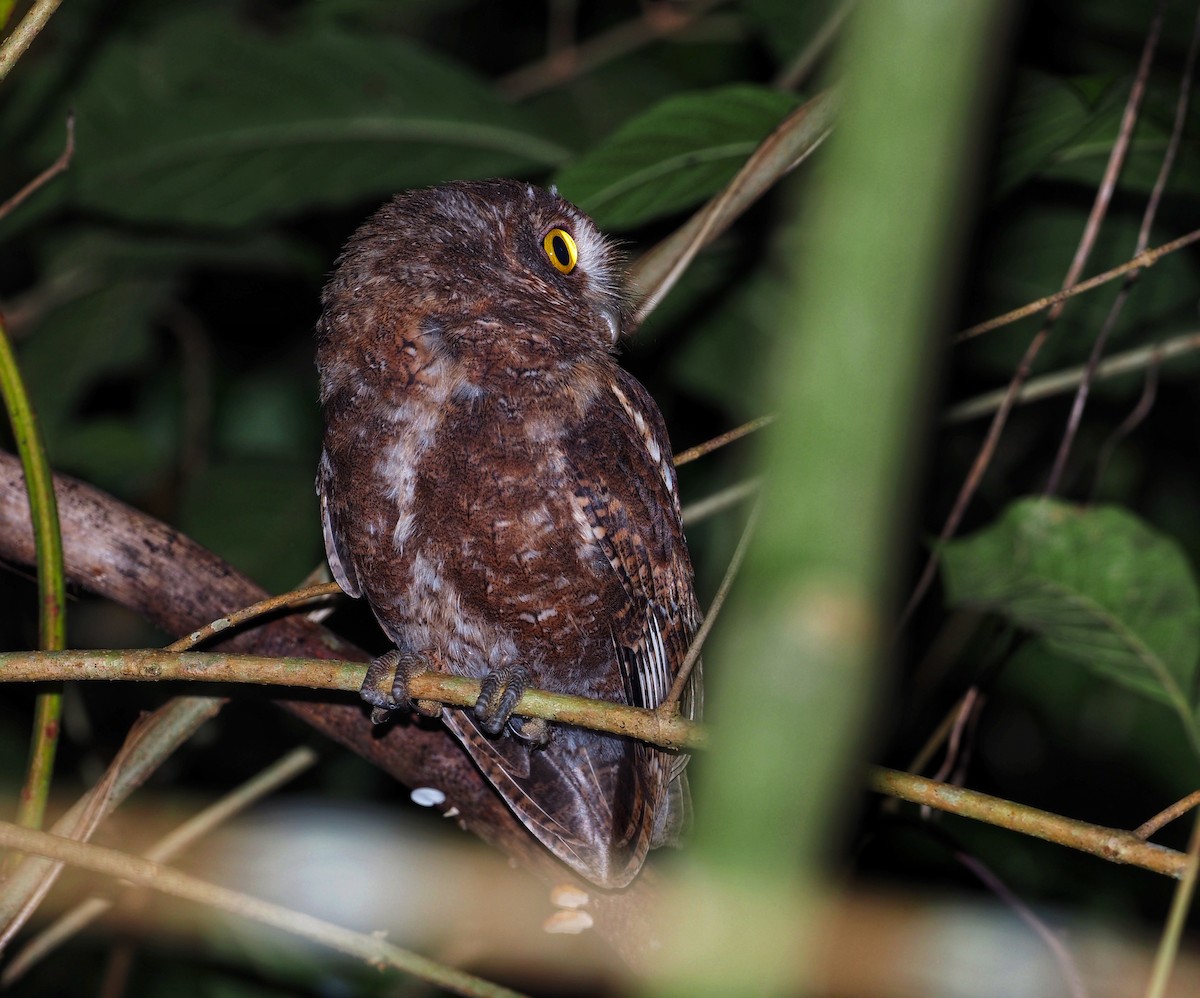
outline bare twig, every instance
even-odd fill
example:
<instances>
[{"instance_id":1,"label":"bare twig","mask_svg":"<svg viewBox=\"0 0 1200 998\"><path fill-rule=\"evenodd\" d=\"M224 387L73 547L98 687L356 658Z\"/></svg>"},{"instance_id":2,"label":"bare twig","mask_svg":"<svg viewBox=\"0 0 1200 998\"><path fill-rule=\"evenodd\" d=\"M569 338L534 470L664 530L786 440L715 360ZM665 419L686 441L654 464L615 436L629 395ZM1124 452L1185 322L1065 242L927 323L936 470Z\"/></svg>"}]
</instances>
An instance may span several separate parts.
<instances>
[{"instance_id":1,"label":"bare twig","mask_svg":"<svg viewBox=\"0 0 1200 998\"><path fill-rule=\"evenodd\" d=\"M1188 866L1174 892L1169 915L1159 945L1152 974L1145 993L1146 998L1165 998L1172 972L1178 959L1180 943L1200 872L1200 815L1195 819L1188 849Z\"/></svg>"},{"instance_id":2,"label":"bare twig","mask_svg":"<svg viewBox=\"0 0 1200 998\"><path fill-rule=\"evenodd\" d=\"M1152 410L1157 394L1159 375L1159 357L1155 355L1147 368L1142 392L1136 405L1105 442L1097 457L1095 474L1092 487L1092 497L1097 494L1112 455L1121 442L1135 430L1147 417Z\"/></svg>"},{"instance_id":3,"label":"bare twig","mask_svg":"<svg viewBox=\"0 0 1200 998\"><path fill-rule=\"evenodd\" d=\"M556 86L612 60L658 40L671 36L692 25L702 16L725 0L694 0L684 9L673 3L662 0L647 0L639 16L577 44L561 44L564 35L558 33L558 44L554 44L546 57L511 73L497 81L498 91L511 100L520 100Z\"/></svg>"},{"instance_id":4,"label":"bare twig","mask_svg":"<svg viewBox=\"0 0 1200 998\"><path fill-rule=\"evenodd\" d=\"M1132 270L1127 274L1096 339L1088 360L1086 373L1078 387L1059 448L1044 491L1046 495L1056 495L1083 414L1096 368L1140 270ZM1200 11L1198 11L1184 71L1182 75L1173 128L1155 183L1145 209L1135 245L1135 256L1147 249L1152 225L1176 157L1186 120L1197 45L1200 35ZM1143 60L1135 85L1144 91L1151 66ZM1161 29L1161 5L1155 27Z\"/></svg>"},{"instance_id":5,"label":"bare twig","mask_svg":"<svg viewBox=\"0 0 1200 998\"><path fill-rule=\"evenodd\" d=\"M1102 380L1157 366L1162 362L1200 350L1200 332L1194 332L1111 356L1096 367L1095 380ZM1063 394L1073 389L1085 375L1087 369L1082 365L1028 380L1017 394L1016 403L1023 404ZM952 406L945 413L945 423L956 424L996 412L1007 394L1005 389L985 393Z\"/></svg>"},{"instance_id":6,"label":"bare twig","mask_svg":"<svg viewBox=\"0 0 1200 998\"><path fill-rule=\"evenodd\" d=\"M711 495L682 506L682 518L685 526L691 526L741 503L759 493L762 485L761 479L754 478L726 487Z\"/></svg>"},{"instance_id":7,"label":"bare twig","mask_svg":"<svg viewBox=\"0 0 1200 998\"><path fill-rule=\"evenodd\" d=\"M68 168L74 153L75 135L75 121L74 112L67 114L66 125L66 137L63 150L53 163L24 186L14 195L0 205L0 220L6 217L36 191Z\"/></svg>"},{"instance_id":8,"label":"bare twig","mask_svg":"<svg viewBox=\"0 0 1200 998\"><path fill-rule=\"evenodd\" d=\"M873 767L868 774L868 787L876 792L892 796L1088 853L1111 862L1131 865L1177 879L1183 877L1188 865L1188 855L1143 840L1132 832L1100 826L1072 819L971 790L880 767Z\"/></svg>"},{"instance_id":9,"label":"bare twig","mask_svg":"<svg viewBox=\"0 0 1200 998\"><path fill-rule=\"evenodd\" d=\"M843 24L856 5L857 0L843 0L827 17L798 55L777 75L774 84L778 89L790 90L794 89L807 79L816 65L826 53L836 38Z\"/></svg>"},{"instance_id":10,"label":"bare twig","mask_svg":"<svg viewBox=\"0 0 1200 998\"><path fill-rule=\"evenodd\" d=\"M1127 274L1149 268L1164 257L1180 250L1200 240L1200 228L1159 246L1144 250L1129 260L1100 274L1004 314L970 327L955 335L951 341L957 344L1061 304L1071 298L1101 286Z\"/></svg>"},{"instance_id":11,"label":"bare twig","mask_svg":"<svg viewBox=\"0 0 1200 998\"><path fill-rule=\"evenodd\" d=\"M1012 909L1021 920L1040 938L1050 951L1059 967L1072 998L1087 998L1087 991L1076 963L1064 944L1043 920L1021 899L982 861L961 849L954 849L953 854L955 859L974 874L984 885Z\"/></svg>"},{"instance_id":12,"label":"bare twig","mask_svg":"<svg viewBox=\"0 0 1200 998\"><path fill-rule=\"evenodd\" d=\"M901 615L897 630L903 630L933 583L940 561L941 545L953 537L993 458L1018 392L1031 373L1033 364L1063 309L1065 303L1059 302L1051 307L1041 328L1030 342L1016 369L982 444L938 536L939 544L933 547ZM1141 102L1142 90L1135 85L1127 99L1118 136L1113 146L1082 235L1063 283L1064 290L1076 284L1089 258L1108 208L1131 141ZM1142 66L1151 62L1156 47L1163 0L1160 1L1144 46L1139 66L1138 79L1143 77Z\"/></svg>"},{"instance_id":13,"label":"bare twig","mask_svg":"<svg viewBox=\"0 0 1200 998\"><path fill-rule=\"evenodd\" d=\"M1132 833L1136 836L1143 839L1148 839L1167 824L1182 816L1194 808L1200 807L1200 790L1197 790L1157 814L1136 828Z\"/></svg>"},{"instance_id":14,"label":"bare twig","mask_svg":"<svg viewBox=\"0 0 1200 998\"><path fill-rule=\"evenodd\" d=\"M280 610L298 608L323 599L342 595L342 589L334 582L316 584L264 599L209 623L172 643L167 651L182 651L193 648L207 640L236 628L247 622Z\"/></svg>"},{"instance_id":15,"label":"bare twig","mask_svg":"<svg viewBox=\"0 0 1200 998\"><path fill-rule=\"evenodd\" d=\"M980 706L980 687L972 685L958 702L953 713L954 719L949 731L946 755L941 766L933 777L935 781L944 782L956 767L963 734L970 719Z\"/></svg>"},{"instance_id":16,"label":"bare twig","mask_svg":"<svg viewBox=\"0 0 1200 998\"><path fill-rule=\"evenodd\" d=\"M759 504L756 503L749 516L738 545L734 552L721 583L709 609L691 644L669 692L662 706L670 707L678 703L701 652L702 647L715 622L726 599L742 563L758 520Z\"/></svg>"},{"instance_id":17,"label":"bare twig","mask_svg":"<svg viewBox=\"0 0 1200 998\"><path fill-rule=\"evenodd\" d=\"M776 417L772 415L767 415L752 420L720 435L675 455L674 463L677 467L695 460L727 445L770 424Z\"/></svg>"}]
</instances>

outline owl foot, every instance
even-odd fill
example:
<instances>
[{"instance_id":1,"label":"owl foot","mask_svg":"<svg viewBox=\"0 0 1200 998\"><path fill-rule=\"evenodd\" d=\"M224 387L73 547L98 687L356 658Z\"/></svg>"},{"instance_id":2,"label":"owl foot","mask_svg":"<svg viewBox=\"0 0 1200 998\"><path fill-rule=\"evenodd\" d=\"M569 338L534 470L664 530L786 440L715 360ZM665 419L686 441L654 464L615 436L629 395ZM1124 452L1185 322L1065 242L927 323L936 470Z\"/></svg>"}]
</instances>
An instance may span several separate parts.
<instances>
[{"instance_id":1,"label":"owl foot","mask_svg":"<svg viewBox=\"0 0 1200 998\"><path fill-rule=\"evenodd\" d=\"M491 736L499 735L508 723L521 696L529 684L529 674L522 666L507 666L492 671L486 675L481 684L481 692L474 708L474 713L484 731Z\"/></svg>"},{"instance_id":2,"label":"owl foot","mask_svg":"<svg viewBox=\"0 0 1200 998\"><path fill-rule=\"evenodd\" d=\"M550 742L551 728L550 722L540 718L526 718L518 717L510 720L510 727L515 735L535 748L545 747Z\"/></svg>"},{"instance_id":3,"label":"owl foot","mask_svg":"<svg viewBox=\"0 0 1200 998\"><path fill-rule=\"evenodd\" d=\"M439 717L443 706L436 701L411 698L409 691L410 682L413 676L426 670L427 664L420 657L393 649L372 661L360 690L360 697L373 707L371 719L374 724L385 723L397 709L411 709L424 716Z\"/></svg>"}]
</instances>

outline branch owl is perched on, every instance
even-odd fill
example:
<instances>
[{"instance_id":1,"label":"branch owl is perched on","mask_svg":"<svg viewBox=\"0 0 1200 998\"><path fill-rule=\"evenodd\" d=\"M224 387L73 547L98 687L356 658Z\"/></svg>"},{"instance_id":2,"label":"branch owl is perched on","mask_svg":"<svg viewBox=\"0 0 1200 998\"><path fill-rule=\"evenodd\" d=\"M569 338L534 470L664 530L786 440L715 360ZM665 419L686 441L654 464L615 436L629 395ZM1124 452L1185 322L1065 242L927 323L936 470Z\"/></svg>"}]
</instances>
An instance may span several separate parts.
<instances>
[{"instance_id":1,"label":"branch owl is perched on","mask_svg":"<svg viewBox=\"0 0 1200 998\"><path fill-rule=\"evenodd\" d=\"M601 886L624 886L637 874L649 848L674 841L689 805L683 757L621 737L511 718L513 707L526 686L653 708L665 698L699 620L669 444L661 415L644 389L612 357L621 322L620 271L613 250L586 216L555 194L516 181L491 180L406 192L385 205L352 236L323 295L317 357L326 430L318 480L328 559L338 584L352 597L364 596L397 651L374 662L362 690L378 721L408 702L407 677L428 668L484 679L483 693L474 711L445 710L443 719L526 827L574 870ZM682 705L688 715L699 701L698 670Z\"/></svg>"}]
</instances>

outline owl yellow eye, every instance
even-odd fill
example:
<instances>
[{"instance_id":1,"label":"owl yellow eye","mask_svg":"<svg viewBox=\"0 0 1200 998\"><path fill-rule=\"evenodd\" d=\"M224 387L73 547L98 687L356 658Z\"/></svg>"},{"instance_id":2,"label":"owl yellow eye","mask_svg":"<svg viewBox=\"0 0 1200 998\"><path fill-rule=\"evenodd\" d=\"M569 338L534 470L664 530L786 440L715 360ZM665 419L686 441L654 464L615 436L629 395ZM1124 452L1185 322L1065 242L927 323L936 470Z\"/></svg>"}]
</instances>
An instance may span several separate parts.
<instances>
[{"instance_id":1,"label":"owl yellow eye","mask_svg":"<svg viewBox=\"0 0 1200 998\"><path fill-rule=\"evenodd\" d=\"M547 233L543 241L543 247L546 254L553 266L562 273L567 274L573 271L577 263L578 253L577 245L571 235L562 228L554 228Z\"/></svg>"}]
</instances>

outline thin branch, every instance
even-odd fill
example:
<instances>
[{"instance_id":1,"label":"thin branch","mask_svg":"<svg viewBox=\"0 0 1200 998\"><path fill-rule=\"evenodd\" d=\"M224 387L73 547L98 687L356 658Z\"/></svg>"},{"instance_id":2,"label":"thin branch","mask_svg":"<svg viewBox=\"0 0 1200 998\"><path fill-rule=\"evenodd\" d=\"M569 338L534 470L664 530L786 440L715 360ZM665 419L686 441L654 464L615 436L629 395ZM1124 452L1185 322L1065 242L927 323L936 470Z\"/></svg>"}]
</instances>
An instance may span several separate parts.
<instances>
[{"instance_id":1,"label":"thin branch","mask_svg":"<svg viewBox=\"0 0 1200 998\"><path fill-rule=\"evenodd\" d=\"M681 10L675 3L653 0L644 5L639 16L596 35L584 42L555 48L544 58L502 77L496 84L498 91L510 100L521 100L566 82L620 56L625 55L656 41L669 37L692 25L702 16L725 0L692 0L687 10Z\"/></svg>"},{"instance_id":2,"label":"thin branch","mask_svg":"<svg viewBox=\"0 0 1200 998\"><path fill-rule=\"evenodd\" d=\"M729 593L743 561L758 520L760 504L756 503L748 518L737 547L732 556L721 583L709 609L691 644L669 692L661 706L670 706L678 703L701 652L703 646Z\"/></svg>"},{"instance_id":3,"label":"thin branch","mask_svg":"<svg viewBox=\"0 0 1200 998\"><path fill-rule=\"evenodd\" d=\"M1092 498L1098 493L1112 455L1123 440L1131 434L1149 415L1153 408L1157 396L1159 377L1159 357L1155 356L1147 369L1142 391L1136 404L1133 409L1107 439L1097 455L1095 473L1092 486Z\"/></svg>"},{"instance_id":4,"label":"thin branch","mask_svg":"<svg viewBox=\"0 0 1200 998\"><path fill-rule=\"evenodd\" d=\"M1146 998L1165 998L1171 974L1178 956L1180 943L1200 872L1200 815L1195 820L1189 845L1187 870L1174 891L1170 912L1157 953L1151 978L1146 991Z\"/></svg>"},{"instance_id":5,"label":"thin branch","mask_svg":"<svg viewBox=\"0 0 1200 998\"><path fill-rule=\"evenodd\" d=\"M756 495L761 491L762 481L758 478L754 478L732 485L704 498L682 506L682 518L685 526L691 526L735 506Z\"/></svg>"},{"instance_id":6,"label":"thin branch","mask_svg":"<svg viewBox=\"0 0 1200 998\"><path fill-rule=\"evenodd\" d=\"M872 767L867 778L869 790L1003 828L1087 853L1114 863L1130 865L1178 879L1184 876L1190 862L1187 854L1146 842L1132 832L1092 824L1065 817L975 791L880 767Z\"/></svg>"},{"instance_id":7,"label":"thin branch","mask_svg":"<svg viewBox=\"0 0 1200 998\"><path fill-rule=\"evenodd\" d=\"M1182 816L1194 808L1200 807L1200 790L1197 790L1157 814L1136 828L1132 833L1136 836L1143 839L1148 839L1164 826Z\"/></svg>"},{"instance_id":8,"label":"thin branch","mask_svg":"<svg viewBox=\"0 0 1200 998\"><path fill-rule=\"evenodd\" d=\"M209 623L172 643L166 651L184 651L195 647L205 641L234 629L247 622L277 611L301 607L328 597L342 595L342 589L334 582L316 584L264 599Z\"/></svg>"},{"instance_id":9,"label":"thin branch","mask_svg":"<svg viewBox=\"0 0 1200 998\"><path fill-rule=\"evenodd\" d=\"M824 56L836 38L843 24L856 5L857 0L843 0L830 13L799 54L775 77L774 86L783 90L793 90L806 80L816 65Z\"/></svg>"},{"instance_id":10,"label":"thin branch","mask_svg":"<svg viewBox=\"0 0 1200 998\"><path fill-rule=\"evenodd\" d=\"M933 546L898 622L897 634L905 628L932 585L938 569L943 545L954 536L995 454L1018 391L1031 374L1033 365L1063 309L1064 302L1052 306L1037 334L1033 337L1019 362L984 440L938 535L938 543ZM1118 135L1114 143L1082 235L1063 282L1064 290L1076 284L1090 256L1109 205L1131 141L1142 98L1141 88L1134 86L1127 98ZM1144 75L1140 67L1152 61L1158 35L1157 28L1159 15L1156 15L1146 40L1139 65L1138 79ZM1165 0L1159 0L1159 13Z\"/></svg>"},{"instance_id":11,"label":"thin branch","mask_svg":"<svg viewBox=\"0 0 1200 998\"><path fill-rule=\"evenodd\" d=\"M773 415L766 415L752 420L720 435L675 455L674 462L676 467L686 464L719 449L772 423L777 417Z\"/></svg>"},{"instance_id":12,"label":"thin branch","mask_svg":"<svg viewBox=\"0 0 1200 998\"><path fill-rule=\"evenodd\" d=\"M942 764L932 778L938 782L944 782L956 768L959 758L959 750L962 743L963 734L971 718L982 706L980 689L979 685L971 685L959 701L953 713L953 722L949 730L946 754Z\"/></svg>"},{"instance_id":13,"label":"thin branch","mask_svg":"<svg viewBox=\"0 0 1200 998\"><path fill-rule=\"evenodd\" d=\"M1016 914L1043 942L1051 952L1067 984L1072 998L1087 998L1087 990L1075 961L1064 944L1045 922L983 862L959 847L952 851L955 859L974 874L983 884L1013 910Z\"/></svg>"},{"instance_id":14,"label":"thin branch","mask_svg":"<svg viewBox=\"0 0 1200 998\"><path fill-rule=\"evenodd\" d=\"M160 864L111 849L90 845L0 822L0 846L40 855L268 925L360 959L379 969L393 967L461 995L515 996L516 993L460 971L449 968L371 936L352 931L313 916L225 888Z\"/></svg>"},{"instance_id":15,"label":"thin branch","mask_svg":"<svg viewBox=\"0 0 1200 998\"><path fill-rule=\"evenodd\" d=\"M0 46L0 81L4 80L20 58L43 29L63 0L38 0L22 20Z\"/></svg>"},{"instance_id":16,"label":"thin branch","mask_svg":"<svg viewBox=\"0 0 1200 998\"><path fill-rule=\"evenodd\" d=\"M1077 390L1060 445L1044 491L1047 496L1056 494L1081 422L1096 368L1141 270L1132 270L1126 276L1097 336L1087 363L1087 371ZM1156 180L1144 211L1134 249L1135 256L1147 249L1151 229L1177 154L1186 120L1197 46L1200 35L1200 12L1198 12L1181 82L1173 128ZM1143 60L1135 86L1145 88L1150 66ZM1154 30L1161 30L1162 10L1160 6Z\"/></svg>"},{"instance_id":17,"label":"thin branch","mask_svg":"<svg viewBox=\"0 0 1200 998\"><path fill-rule=\"evenodd\" d=\"M357 693L365 679L366 663L333 660L212 653L180 653L156 650L69 650L61 653L13 652L0 654L0 680L17 682L44 681L49 678L69 676L73 681L104 680L143 681L187 681L285 686ZM701 749L707 740L702 725L647 709L530 689L520 698L514 713L643 740L668 749ZM409 688L414 699L427 699L458 707L473 707L481 693L479 680L429 670L413 677Z\"/></svg>"},{"instance_id":18,"label":"thin branch","mask_svg":"<svg viewBox=\"0 0 1200 998\"><path fill-rule=\"evenodd\" d=\"M838 101L836 93L831 89L820 93L788 115L760 144L728 184L684 225L639 258L629 275L631 287L639 297L632 324L635 329L647 319L701 250L715 239L744 211L781 177L807 159L831 133Z\"/></svg>"},{"instance_id":19,"label":"thin branch","mask_svg":"<svg viewBox=\"0 0 1200 998\"><path fill-rule=\"evenodd\" d=\"M1146 249L1118 266L1059 291L996 317L967 328L954 336L951 342L958 344L1063 303L1069 299L1097 288L1127 274L1149 268L1166 256L1178 251L1200 240L1200 228L1157 247Z\"/></svg>"},{"instance_id":20,"label":"thin branch","mask_svg":"<svg viewBox=\"0 0 1200 998\"><path fill-rule=\"evenodd\" d=\"M13 210L44 185L67 169L74 154L75 142L75 113L69 112L66 121L66 136L64 148L55 161L24 186L14 195L0 205L0 219L7 217Z\"/></svg>"},{"instance_id":21,"label":"thin branch","mask_svg":"<svg viewBox=\"0 0 1200 998\"><path fill-rule=\"evenodd\" d=\"M1094 380L1103 380L1155 366L1161 362L1200 350L1200 331L1179 335L1164 342L1141 347L1119 354L1114 354L1097 366ZM1077 386L1085 375L1087 367L1081 365L1028 380L1017 394L1016 403L1023 404L1067 393ZM993 413L999 408L1007 394L1005 388L985 393L952 406L945 412L944 421L951 425L961 423Z\"/></svg>"}]
</instances>

